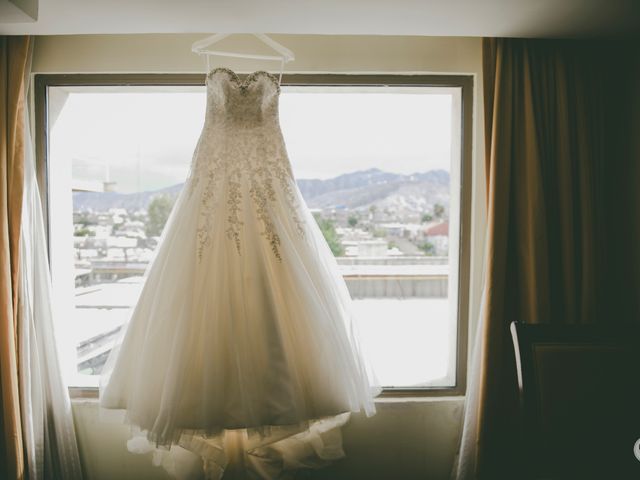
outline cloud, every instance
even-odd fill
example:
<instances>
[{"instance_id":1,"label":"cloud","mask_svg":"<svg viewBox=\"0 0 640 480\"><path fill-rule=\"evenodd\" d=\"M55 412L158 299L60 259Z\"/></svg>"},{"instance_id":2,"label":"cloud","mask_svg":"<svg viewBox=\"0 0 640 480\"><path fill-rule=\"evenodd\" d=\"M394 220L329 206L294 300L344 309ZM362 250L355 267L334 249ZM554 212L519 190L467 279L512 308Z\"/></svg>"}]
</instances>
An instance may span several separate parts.
<instances>
[{"instance_id":1,"label":"cloud","mask_svg":"<svg viewBox=\"0 0 640 480\"><path fill-rule=\"evenodd\" d=\"M327 178L353 171L374 168L405 174L439 168L449 170L451 137L452 99L451 94L417 93L401 93L396 89L383 89L378 93L355 93L346 89L307 89L305 93L284 86L280 101L280 122L294 173L299 178ZM74 175L89 176L100 182L108 174L122 192L157 189L184 181L203 125L205 102L204 86L200 92L185 92L175 86L175 91L145 93L132 91L103 93L71 93L52 131L51 149L58 162L72 163Z\"/></svg>"}]
</instances>

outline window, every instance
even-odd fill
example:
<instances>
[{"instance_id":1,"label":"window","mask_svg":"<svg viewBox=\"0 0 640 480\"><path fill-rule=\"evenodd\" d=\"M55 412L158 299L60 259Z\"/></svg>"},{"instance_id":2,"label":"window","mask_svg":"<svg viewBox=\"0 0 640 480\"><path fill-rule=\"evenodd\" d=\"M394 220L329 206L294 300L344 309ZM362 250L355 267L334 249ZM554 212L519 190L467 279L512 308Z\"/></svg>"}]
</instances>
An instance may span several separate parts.
<instances>
[{"instance_id":1,"label":"window","mask_svg":"<svg viewBox=\"0 0 640 480\"><path fill-rule=\"evenodd\" d=\"M280 119L295 177L303 195L338 262L353 300L364 349L386 390L393 392L463 392L466 357L466 295L468 278L469 184L471 77L289 75L284 79L280 103ZM130 316L142 286L142 277L175 199L184 182L204 118L205 98L201 75L83 76L39 75L36 80L41 138L38 143L38 157L46 207L59 348L71 386L94 386L116 336Z\"/></svg>"}]
</instances>

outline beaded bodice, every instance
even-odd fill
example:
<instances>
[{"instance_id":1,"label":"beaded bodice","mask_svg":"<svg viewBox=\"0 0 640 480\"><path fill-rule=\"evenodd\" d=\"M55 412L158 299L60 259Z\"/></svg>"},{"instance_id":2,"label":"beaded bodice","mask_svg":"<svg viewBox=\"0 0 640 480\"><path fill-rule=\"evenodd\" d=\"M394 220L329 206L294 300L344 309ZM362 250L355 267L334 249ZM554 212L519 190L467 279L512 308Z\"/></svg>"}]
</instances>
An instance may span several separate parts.
<instances>
[{"instance_id":1,"label":"beaded bodice","mask_svg":"<svg viewBox=\"0 0 640 480\"><path fill-rule=\"evenodd\" d=\"M248 75L243 82L234 71L224 68L218 68L211 71L207 76L207 97L206 122L219 126L229 126L233 128L245 129L255 127L267 127L278 128L278 100L280 89L277 77L265 71L258 71Z\"/></svg>"},{"instance_id":2,"label":"beaded bodice","mask_svg":"<svg viewBox=\"0 0 640 480\"><path fill-rule=\"evenodd\" d=\"M303 235L302 222L298 213L299 204L295 190L295 184L280 127L278 115L279 84L276 76L264 71L256 71L241 81L235 72L225 68L216 68L206 75L207 92L205 122L193 156L188 187L191 193L200 189L200 212L198 228L198 256L200 260L211 241L211 234L217 219L224 218L226 222L225 231L228 239L233 240L238 254L242 252L243 226L246 220L243 216L245 202L250 202L255 216L262 225L261 235L267 239L275 256L280 260L280 238L275 228L272 214L274 202L283 202L299 234Z\"/></svg>"}]
</instances>

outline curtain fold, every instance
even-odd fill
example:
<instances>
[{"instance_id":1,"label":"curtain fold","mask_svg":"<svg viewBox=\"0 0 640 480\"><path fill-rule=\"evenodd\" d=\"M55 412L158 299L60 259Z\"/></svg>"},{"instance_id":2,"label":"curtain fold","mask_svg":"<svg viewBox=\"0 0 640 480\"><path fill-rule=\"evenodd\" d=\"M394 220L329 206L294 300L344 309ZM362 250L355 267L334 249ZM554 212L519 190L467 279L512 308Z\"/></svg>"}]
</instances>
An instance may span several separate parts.
<instances>
[{"instance_id":1,"label":"curtain fold","mask_svg":"<svg viewBox=\"0 0 640 480\"><path fill-rule=\"evenodd\" d=\"M624 95L637 95L638 84L619 74L627 61L637 57L632 48L620 50L618 42L499 39L483 39L483 64L488 224L487 270L477 353L468 392L460 457L454 475L461 479L519 478L518 469L522 465L515 360L509 328L509 322L585 324L598 321L629 321L638 319L637 301L631 289L618 276L625 262L624 252L638 251L637 247L612 230L614 218L620 220L621 200L638 201L636 181L623 180L620 171L637 164L637 159L622 143L631 143L619 131L631 133ZM612 292L616 292L619 301L612 316ZM637 213L636 205L627 206ZM640 221L628 218L628 224Z\"/></svg>"},{"instance_id":2,"label":"curtain fold","mask_svg":"<svg viewBox=\"0 0 640 480\"><path fill-rule=\"evenodd\" d=\"M33 46L33 36L0 37L0 149L0 276L0 308L2 312L0 327L0 400L2 405L0 449L0 478L39 480L74 480L82 477L69 397L62 380L56 348L51 307L50 279L44 225L37 181L27 102Z\"/></svg>"},{"instance_id":3,"label":"curtain fold","mask_svg":"<svg viewBox=\"0 0 640 480\"><path fill-rule=\"evenodd\" d=\"M25 127L24 188L20 245L20 259L21 279L19 291L19 371L23 434L26 456L26 468L29 480L78 480L83 479L70 401L67 388L63 381L56 345L52 306L51 280L41 198L36 175L34 149L30 129L29 109L25 109L24 122Z\"/></svg>"},{"instance_id":4,"label":"curtain fold","mask_svg":"<svg viewBox=\"0 0 640 480\"><path fill-rule=\"evenodd\" d=\"M0 452L2 458L0 474L4 478L24 479L24 457L19 398L18 361L18 295L20 275L19 264L19 245L22 208L24 148L25 129L24 120L26 82L30 48L32 38L23 36L0 36L0 253L0 398L2 409Z\"/></svg>"}]
</instances>

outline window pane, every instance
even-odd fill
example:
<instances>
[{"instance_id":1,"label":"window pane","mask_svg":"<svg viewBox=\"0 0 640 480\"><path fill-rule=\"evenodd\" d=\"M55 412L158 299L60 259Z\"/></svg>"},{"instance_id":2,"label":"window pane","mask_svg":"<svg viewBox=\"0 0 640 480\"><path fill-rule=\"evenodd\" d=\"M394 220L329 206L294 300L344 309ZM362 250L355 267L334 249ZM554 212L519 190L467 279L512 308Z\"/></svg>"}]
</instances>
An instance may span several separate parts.
<instances>
[{"instance_id":1,"label":"window pane","mask_svg":"<svg viewBox=\"0 0 640 480\"><path fill-rule=\"evenodd\" d=\"M353 298L363 347L384 387L453 386L455 381L460 158L460 89L432 87L304 87L282 87L280 119L292 166L301 191L338 262ZM100 372L117 333L130 316L142 286L142 277L169 213L185 179L204 118L204 87L49 87L49 179L52 268L60 342L71 384L92 385Z\"/></svg>"}]
</instances>

